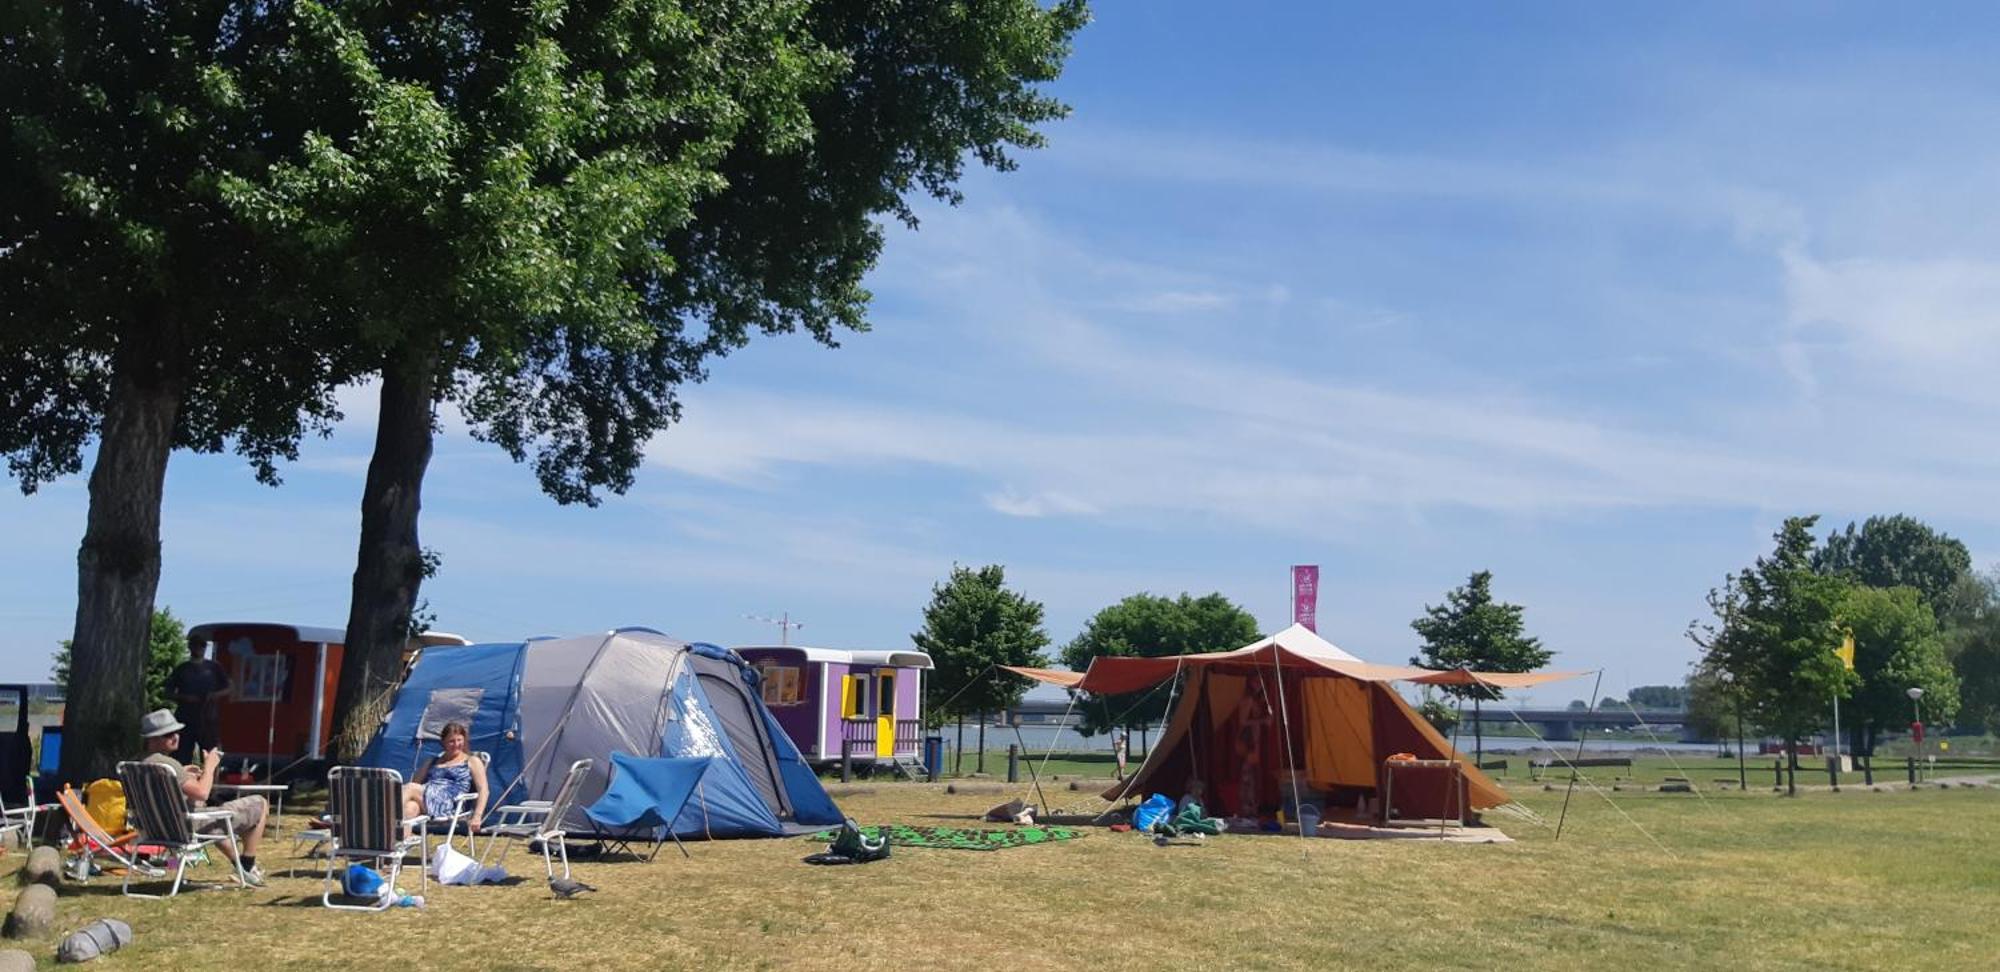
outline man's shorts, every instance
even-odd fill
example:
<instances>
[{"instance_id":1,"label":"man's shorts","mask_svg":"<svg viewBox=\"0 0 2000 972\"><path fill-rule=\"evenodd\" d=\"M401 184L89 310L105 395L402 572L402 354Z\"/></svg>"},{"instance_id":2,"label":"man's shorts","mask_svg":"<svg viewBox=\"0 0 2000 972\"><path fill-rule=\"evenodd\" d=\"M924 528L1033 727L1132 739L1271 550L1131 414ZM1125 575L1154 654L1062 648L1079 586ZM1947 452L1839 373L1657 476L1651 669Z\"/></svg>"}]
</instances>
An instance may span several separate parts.
<instances>
[{"instance_id":1,"label":"man's shorts","mask_svg":"<svg viewBox=\"0 0 2000 972\"><path fill-rule=\"evenodd\" d=\"M251 833L266 819L267 803L262 795L250 795L227 801L212 809L228 810L231 816L227 823L230 830L237 835L245 835ZM224 822L219 820L204 825L203 830L218 831Z\"/></svg>"}]
</instances>

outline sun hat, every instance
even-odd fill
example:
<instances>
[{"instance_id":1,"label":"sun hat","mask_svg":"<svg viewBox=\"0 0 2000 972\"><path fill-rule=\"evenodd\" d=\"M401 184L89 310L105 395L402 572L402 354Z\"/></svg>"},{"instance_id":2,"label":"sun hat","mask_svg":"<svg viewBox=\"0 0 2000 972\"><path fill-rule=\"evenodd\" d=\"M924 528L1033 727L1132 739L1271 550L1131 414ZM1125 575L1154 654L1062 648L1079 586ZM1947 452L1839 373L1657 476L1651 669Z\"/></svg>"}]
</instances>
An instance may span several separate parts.
<instances>
[{"instance_id":1,"label":"sun hat","mask_svg":"<svg viewBox=\"0 0 2000 972\"><path fill-rule=\"evenodd\" d=\"M162 708L148 713L142 717L140 724L140 735L144 738L155 738L183 730L185 725L178 721L170 710Z\"/></svg>"}]
</instances>

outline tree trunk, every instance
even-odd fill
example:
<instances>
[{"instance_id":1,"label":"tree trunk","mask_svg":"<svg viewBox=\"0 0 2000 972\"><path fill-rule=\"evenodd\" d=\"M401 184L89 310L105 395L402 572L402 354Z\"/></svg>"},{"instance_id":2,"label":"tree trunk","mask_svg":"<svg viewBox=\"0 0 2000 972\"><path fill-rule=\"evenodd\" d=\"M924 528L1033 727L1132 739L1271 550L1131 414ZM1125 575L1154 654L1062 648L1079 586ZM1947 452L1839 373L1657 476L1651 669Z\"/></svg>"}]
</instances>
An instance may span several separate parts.
<instances>
[{"instance_id":1,"label":"tree trunk","mask_svg":"<svg viewBox=\"0 0 2000 972\"><path fill-rule=\"evenodd\" d=\"M986 727L989 720L988 713L984 710L980 711L977 730L978 752L976 758L976 773L984 774L984 765L985 749L984 740Z\"/></svg>"},{"instance_id":2,"label":"tree trunk","mask_svg":"<svg viewBox=\"0 0 2000 972\"><path fill-rule=\"evenodd\" d=\"M953 776L962 776L962 771L964 724L962 712L957 715L957 728L956 749L953 772Z\"/></svg>"},{"instance_id":3,"label":"tree trunk","mask_svg":"<svg viewBox=\"0 0 2000 972\"><path fill-rule=\"evenodd\" d=\"M1747 792L1747 765L1745 761L1744 740L1745 727L1740 702L1736 705L1737 725L1737 756L1739 764L1739 789Z\"/></svg>"},{"instance_id":4,"label":"tree trunk","mask_svg":"<svg viewBox=\"0 0 2000 972\"><path fill-rule=\"evenodd\" d=\"M1475 734L1475 766L1483 762L1483 725L1481 719L1481 699L1476 693L1474 697L1475 709L1474 726Z\"/></svg>"},{"instance_id":5,"label":"tree trunk","mask_svg":"<svg viewBox=\"0 0 2000 972\"><path fill-rule=\"evenodd\" d=\"M60 776L76 784L112 775L118 760L137 756L139 750L138 721L149 705L145 690L151 615L161 570L160 519L165 477L183 392L182 385L165 371L169 356L156 347L135 347L120 352L88 487L87 529L78 554L78 596L72 644Z\"/></svg>"},{"instance_id":6,"label":"tree trunk","mask_svg":"<svg viewBox=\"0 0 2000 972\"><path fill-rule=\"evenodd\" d=\"M1798 762L1798 756L1797 752L1798 740L1794 738L1787 741L1786 780L1787 796L1796 796L1796 774Z\"/></svg>"},{"instance_id":7,"label":"tree trunk","mask_svg":"<svg viewBox=\"0 0 2000 972\"><path fill-rule=\"evenodd\" d=\"M384 365L377 434L364 488L359 546L335 706L335 751L342 762L356 759L374 735L399 683L410 618L423 577L422 549L417 535L422 483L433 449L433 409L437 352L426 351L395 358Z\"/></svg>"}]
</instances>

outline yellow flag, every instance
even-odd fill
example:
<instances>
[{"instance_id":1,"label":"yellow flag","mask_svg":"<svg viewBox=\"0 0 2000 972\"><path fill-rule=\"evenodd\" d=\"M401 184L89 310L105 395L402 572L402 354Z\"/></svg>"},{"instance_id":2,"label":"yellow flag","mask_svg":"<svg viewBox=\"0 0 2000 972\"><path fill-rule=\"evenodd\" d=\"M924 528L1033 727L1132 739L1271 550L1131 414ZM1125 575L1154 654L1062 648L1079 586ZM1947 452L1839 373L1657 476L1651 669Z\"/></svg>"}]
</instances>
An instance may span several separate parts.
<instances>
[{"instance_id":1,"label":"yellow flag","mask_svg":"<svg viewBox=\"0 0 2000 972\"><path fill-rule=\"evenodd\" d=\"M1843 643L1837 652L1847 670L1851 671L1855 670L1855 641L1851 629L1844 629Z\"/></svg>"}]
</instances>

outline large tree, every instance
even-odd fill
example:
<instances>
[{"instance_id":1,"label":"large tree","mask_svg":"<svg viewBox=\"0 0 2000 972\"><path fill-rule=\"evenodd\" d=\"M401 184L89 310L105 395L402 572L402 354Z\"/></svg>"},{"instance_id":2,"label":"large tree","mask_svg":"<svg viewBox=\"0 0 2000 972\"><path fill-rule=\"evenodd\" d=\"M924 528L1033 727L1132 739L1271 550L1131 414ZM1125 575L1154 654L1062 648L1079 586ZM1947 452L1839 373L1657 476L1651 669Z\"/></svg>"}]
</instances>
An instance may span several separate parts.
<instances>
[{"instance_id":1,"label":"large tree","mask_svg":"<svg viewBox=\"0 0 2000 972\"><path fill-rule=\"evenodd\" d=\"M1259 638L1256 618L1218 592L1195 598L1184 592L1174 599L1139 592L1101 610L1087 622L1082 632L1061 649L1060 661L1074 671L1085 671L1096 657L1158 657L1234 649ZM1167 694L1151 691L1103 698L1097 706L1084 707L1078 730L1084 736L1123 727L1147 727L1158 723L1167 715Z\"/></svg>"},{"instance_id":2,"label":"large tree","mask_svg":"<svg viewBox=\"0 0 2000 972\"><path fill-rule=\"evenodd\" d=\"M1545 666L1554 654L1524 632L1523 606L1493 600L1490 570L1472 573L1466 584L1448 592L1444 604L1425 606L1425 616L1412 621L1411 626L1424 641L1411 664L1440 669L1464 669L1495 672L1524 672ZM1444 693L1474 702L1475 760L1483 759L1483 737L1479 719L1481 702L1501 698L1501 692L1488 686L1443 686Z\"/></svg>"},{"instance_id":3,"label":"large tree","mask_svg":"<svg viewBox=\"0 0 2000 972\"><path fill-rule=\"evenodd\" d=\"M1752 722L1781 737L1795 754L1798 741L1825 725L1833 697L1849 695L1859 680L1845 669L1835 652L1842 642L1841 617L1850 586L1846 580L1813 569L1815 516L1788 518L1774 537L1775 549L1744 571L1728 575L1722 587L1710 591L1708 601L1714 619L1690 624L1689 635L1704 651L1703 665L1726 676L1739 692ZM1795 758L1787 787L1795 793Z\"/></svg>"},{"instance_id":4,"label":"large tree","mask_svg":"<svg viewBox=\"0 0 2000 972\"><path fill-rule=\"evenodd\" d=\"M1962 584L1972 573L1971 555L1964 543L1906 514L1870 517L1858 526L1850 522L1843 530L1830 533L1812 555L1812 565L1822 572L1839 575L1861 585L1879 588L1906 586L1916 589L1941 619L1955 614L1966 588Z\"/></svg>"},{"instance_id":5,"label":"large tree","mask_svg":"<svg viewBox=\"0 0 2000 972\"><path fill-rule=\"evenodd\" d=\"M1946 656L1944 639L1930 605L1916 589L1909 587L1882 588L1857 586L1850 589L1841 611L1841 623L1853 633L1855 644L1855 672L1861 682L1845 715L1853 743L1851 750L1872 754L1879 733L1910 723L1913 709L1906 693L1910 687L1922 687L1925 720L1939 724L1950 724L1960 708L1960 680Z\"/></svg>"},{"instance_id":6,"label":"large tree","mask_svg":"<svg viewBox=\"0 0 2000 972\"><path fill-rule=\"evenodd\" d=\"M1057 74L1085 11L1074 1L1045 10L1030 0L958 2L645 2L575 4L461 3L445 18L411 5L299 5L299 20L334 52L296 65L300 102L324 121L305 151L286 159L268 185L245 185L237 202L281 240L303 240L313 261L334 268L335 299L355 308L359 343L381 382L376 442L362 496L362 526L337 706L342 753L365 744L400 670L398 655L422 578L418 520L438 409L458 407L478 436L533 464L543 488L557 501L591 503L628 487L649 441L678 418L680 386L703 379L705 363L759 334L803 330L825 343L866 323L863 278L882 246L881 216L911 218L909 196L922 191L952 201L966 156L1007 169L1010 147L1040 144L1035 126L1065 111L1035 88Z\"/></svg>"},{"instance_id":7,"label":"large tree","mask_svg":"<svg viewBox=\"0 0 2000 972\"><path fill-rule=\"evenodd\" d=\"M287 5L195 0L165 4L79 2L55 4L27 2L0 4L0 116L6 127L0 157L0 449L25 492L82 468L84 447L94 442L87 520L78 555L78 586L62 775L73 780L102 776L131 748L144 701L147 638L160 570L160 509L169 457L175 449L237 450L268 483L305 432L326 429L337 416L331 394L347 373L328 341L335 315L304 286L315 270L253 240L223 195L225 182L266 180L269 160L296 148L304 134L297 117L267 110L270 93L290 90L282 63L303 51L287 26Z\"/></svg>"},{"instance_id":8,"label":"large tree","mask_svg":"<svg viewBox=\"0 0 2000 972\"><path fill-rule=\"evenodd\" d=\"M910 637L916 648L931 655L935 668L926 685L931 696L926 707L935 717L951 717L958 722L958 746L962 759L964 718L968 715L980 716L978 746L983 768L985 715L1018 704L1029 686L1019 677L995 668L1000 665L1045 667L1049 661L1043 650L1050 641L1043 627L1043 605L1006 587L1004 566L988 565L977 569L955 565L948 580L933 587L932 599L923 611L924 627Z\"/></svg>"}]
</instances>

